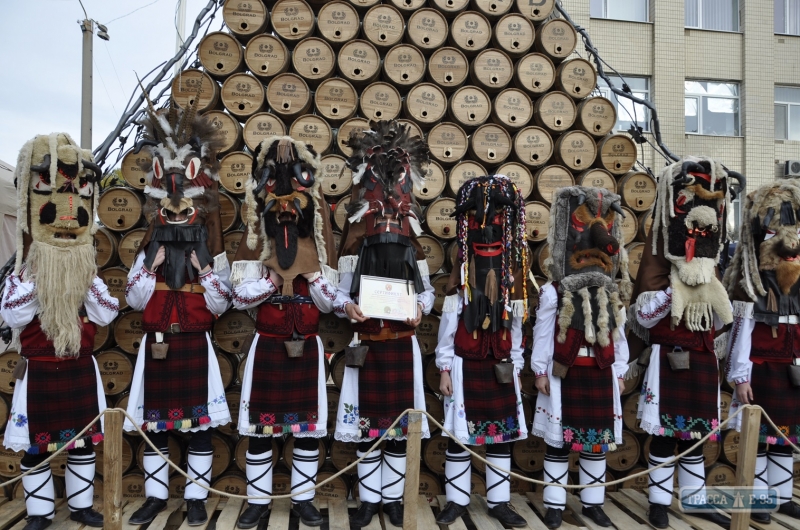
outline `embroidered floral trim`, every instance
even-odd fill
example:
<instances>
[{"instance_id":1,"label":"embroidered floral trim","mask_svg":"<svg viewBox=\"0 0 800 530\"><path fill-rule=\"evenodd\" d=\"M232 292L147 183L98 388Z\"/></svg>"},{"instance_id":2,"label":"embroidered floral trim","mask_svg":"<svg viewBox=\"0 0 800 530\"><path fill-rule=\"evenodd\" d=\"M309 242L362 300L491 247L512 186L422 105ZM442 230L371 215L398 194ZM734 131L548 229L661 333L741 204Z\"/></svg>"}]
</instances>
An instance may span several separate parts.
<instances>
[{"instance_id":1,"label":"embroidered floral trim","mask_svg":"<svg viewBox=\"0 0 800 530\"><path fill-rule=\"evenodd\" d=\"M142 276L146 276L149 278L156 278L155 274L143 267L127 282L125 292L126 296L129 294L135 284L137 284L141 280Z\"/></svg>"},{"instance_id":2,"label":"embroidered floral trim","mask_svg":"<svg viewBox=\"0 0 800 530\"><path fill-rule=\"evenodd\" d=\"M562 431L564 443L571 444L572 451L582 451L596 453L602 453L615 450L616 448L615 438L613 430L608 428L602 429L580 429L569 426L564 426Z\"/></svg>"},{"instance_id":3,"label":"embroidered floral trim","mask_svg":"<svg viewBox=\"0 0 800 530\"><path fill-rule=\"evenodd\" d=\"M510 416L503 420L478 422L468 421L469 444L478 445L487 445L495 443L502 443L514 440L520 437L521 432L517 418Z\"/></svg>"},{"instance_id":4,"label":"embroidered floral trim","mask_svg":"<svg viewBox=\"0 0 800 530\"><path fill-rule=\"evenodd\" d=\"M81 438L76 438L77 433L77 429L66 429L59 431L46 431L35 434L31 438L31 444L27 451L29 454L41 454L58 451L61 447L67 446L67 450L86 447L87 444L96 444L103 441L103 434L98 431L98 425L94 424ZM54 441L55 436L58 440Z\"/></svg>"},{"instance_id":5,"label":"embroidered floral trim","mask_svg":"<svg viewBox=\"0 0 800 530\"><path fill-rule=\"evenodd\" d=\"M642 386L640 394L644 397L645 404L653 404L655 401L655 394L649 386L643 385Z\"/></svg>"},{"instance_id":6,"label":"embroidered floral trim","mask_svg":"<svg viewBox=\"0 0 800 530\"><path fill-rule=\"evenodd\" d=\"M778 426L779 432L782 436L779 436L770 428L766 424L762 424L760 428L759 443L765 443L771 445L775 445L784 446L789 444L783 436L787 437L791 443L797 445L800 441L800 425L786 426Z\"/></svg>"},{"instance_id":7,"label":"embroidered floral trim","mask_svg":"<svg viewBox=\"0 0 800 530\"><path fill-rule=\"evenodd\" d=\"M749 382L749 378L745 377L741 377L743 378L735 378L734 381L736 385L744 384Z\"/></svg>"},{"instance_id":8,"label":"embroidered floral trim","mask_svg":"<svg viewBox=\"0 0 800 530\"><path fill-rule=\"evenodd\" d=\"M718 426L718 421L716 418L709 420L701 418L686 417L679 415L674 418L668 414L661 414L661 427L658 433L652 433L658 435L678 438L683 440L700 439ZM710 437L711 441L719 441L719 432Z\"/></svg>"},{"instance_id":9,"label":"embroidered floral trim","mask_svg":"<svg viewBox=\"0 0 800 530\"><path fill-rule=\"evenodd\" d=\"M151 409L146 411L144 415L144 423L141 428L146 431L181 430L187 430L212 422L209 413L209 406L214 405L219 405L226 406L227 402L223 394L213 399L208 403L188 407L169 409ZM162 421L162 414L167 419Z\"/></svg>"},{"instance_id":10,"label":"embroidered floral trim","mask_svg":"<svg viewBox=\"0 0 800 530\"><path fill-rule=\"evenodd\" d=\"M345 424L355 425L357 422L359 417L359 413L358 406L353 404L345 403L344 406L344 410L345 412L342 418L342 422Z\"/></svg>"},{"instance_id":11,"label":"embroidered floral trim","mask_svg":"<svg viewBox=\"0 0 800 530\"><path fill-rule=\"evenodd\" d=\"M232 300L232 295L231 291L220 282L218 277L215 276L209 280L212 288L224 299L229 302ZM205 275L200 277L202 279L207 279L208 275L214 271L211 271Z\"/></svg>"},{"instance_id":12,"label":"embroidered floral trim","mask_svg":"<svg viewBox=\"0 0 800 530\"><path fill-rule=\"evenodd\" d=\"M326 298L332 302L336 300L336 290L332 289L329 283L325 280L324 276L320 275L320 276L310 283L310 285L314 285L318 282L322 282L318 287L325 298Z\"/></svg>"},{"instance_id":13,"label":"embroidered floral trim","mask_svg":"<svg viewBox=\"0 0 800 530\"><path fill-rule=\"evenodd\" d=\"M732 348L736 346L741 329L742 323L743 322L741 317L737 317L734 321L733 326L731 333L731 338L730 343ZM733 368L734 358L735 356L732 350L728 355L728 361L726 364L726 376L729 376L731 371ZM741 384L737 379L735 384Z\"/></svg>"},{"instance_id":14,"label":"embroidered floral trim","mask_svg":"<svg viewBox=\"0 0 800 530\"><path fill-rule=\"evenodd\" d=\"M345 309L347 303L336 306L334 306L333 310L334 314L335 314L341 318L342 318L346 317L346 313Z\"/></svg>"},{"instance_id":15,"label":"embroidered floral trim","mask_svg":"<svg viewBox=\"0 0 800 530\"><path fill-rule=\"evenodd\" d=\"M115 298L105 298L99 288L94 284L90 287L90 292L100 306L110 311L119 311L119 301Z\"/></svg>"},{"instance_id":16,"label":"embroidered floral trim","mask_svg":"<svg viewBox=\"0 0 800 530\"><path fill-rule=\"evenodd\" d=\"M646 313L641 310L637 311L639 317L644 320L653 320L662 316L671 308L671 300L672 296L671 293L667 293L667 298L664 302L651 312Z\"/></svg>"},{"instance_id":17,"label":"embroidered floral trim","mask_svg":"<svg viewBox=\"0 0 800 530\"><path fill-rule=\"evenodd\" d=\"M247 306L255 304L264 300L268 298L272 295L273 291L268 290L258 295L250 297L240 295L234 290L232 294L232 298L234 302L238 305L243 306Z\"/></svg>"},{"instance_id":18,"label":"embroidered floral trim","mask_svg":"<svg viewBox=\"0 0 800 530\"><path fill-rule=\"evenodd\" d=\"M12 412L10 416L9 421L14 423L16 427L23 427L28 424L28 419L26 415L17 413L16 414Z\"/></svg>"},{"instance_id":19,"label":"embroidered floral trim","mask_svg":"<svg viewBox=\"0 0 800 530\"><path fill-rule=\"evenodd\" d=\"M13 275L9 277L9 287L4 297L6 301L3 305L3 309L14 309L25 305L36 298L36 287L28 294L16 299L13 299L18 287L19 277Z\"/></svg>"},{"instance_id":20,"label":"embroidered floral trim","mask_svg":"<svg viewBox=\"0 0 800 530\"><path fill-rule=\"evenodd\" d=\"M548 375L546 370L544 371L536 371L535 373L535 377L537 378L541 377L545 377Z\"/></svg>"}]
</instances>

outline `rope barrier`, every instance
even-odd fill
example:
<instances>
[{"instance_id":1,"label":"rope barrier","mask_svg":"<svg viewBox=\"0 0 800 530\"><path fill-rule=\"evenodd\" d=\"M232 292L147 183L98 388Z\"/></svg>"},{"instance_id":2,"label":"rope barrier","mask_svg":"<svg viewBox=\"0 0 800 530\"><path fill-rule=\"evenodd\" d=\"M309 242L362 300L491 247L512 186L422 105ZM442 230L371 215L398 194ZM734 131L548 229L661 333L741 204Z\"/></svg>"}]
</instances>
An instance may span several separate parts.
<instances>
[{"instance_id":1,"label":"rope barrier","mask_svg":"<svg viewBox=\"0 0 800 530\"><path fill-rule=\"evenodd\" d=\"M607 482L597 482L590 485L575 485L555 483L534 479L500 467L491 463L459 440L426 411L409 408L399 415L381 437L377 439L364 455L326 479L303 490L280 495L251 496L234 494L216 489L197 481L175 464L154 445L147 435L135 422L125 409L117 408L109 408L97 415L76 437L79 438L108 411L121 412L131 423L149 446L173 469L190 481L211 493L231 498L247 500L252 499L261 500L284 499L312 491L336 479L355 467L384 441L387 435L400 421L406 415L413 412L424 414L433 425L440 429L473 457L496 470L523 481L543 486L559 486L564 488L577 490L586 488L617 485L631 479L646 475L657 469L673 464L702 444L745 410L750 409L759 409L766 420L794 451L800 453L800 448L792 442L775 424L761 406L749 404L742 404L739 409L688 449L669 460L651 468L622 478ZM48 463L70 446L65 445L51 455L40 464L9 480L0 484L0 488L13 484L32 472Z\"/></svg>"}]
</instances>

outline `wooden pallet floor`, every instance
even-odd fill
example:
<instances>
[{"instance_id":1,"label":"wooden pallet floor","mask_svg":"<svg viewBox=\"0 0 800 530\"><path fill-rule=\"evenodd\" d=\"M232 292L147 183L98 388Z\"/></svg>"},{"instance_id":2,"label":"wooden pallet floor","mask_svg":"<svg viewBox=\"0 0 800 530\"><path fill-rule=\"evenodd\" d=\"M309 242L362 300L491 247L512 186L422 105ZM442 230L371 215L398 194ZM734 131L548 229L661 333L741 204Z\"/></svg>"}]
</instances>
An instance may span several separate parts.
<instances>
[{"instance_id":1,"label":"wooden pallet floor","mask_svg":"<svg viewBox=\"0 0 800 530\"><path fill-rule=\"evenodd\" d=\"M243 500L210 498L206 507L210 519L206 525L189 527L185 519L185 503L181 500L170 500L166 509L151 524L142 526L126 524L130 514L140 507L144 500L127 503L123 508L123 530L233 530L244 505ZM435 525L435 517L439 506L446 502L444 496L440 496L429 505L423 496L420 500L420 509L417 516L419 530L504 530L500 523L487 515L486 498L473 495L466 515L448 527ZM648 500L645 494L634 490L621 490L607 494L604 509L618 530L645 530L651 528L647 521ZM349 530L349 516L357 507L354 501L320 499L314 501L326 520L320 530ZM545 510L540 493L512 494L512 506L528 522L527 530L547 530L542 520ZM274 502L269 517L259 525L258 530L312 530L290 514L290 500L284 499ZM564 512L562 530L603 530L581 514L581 503L577 496L568 493L567 508ZM25 506L22 500L0 500L0 530L20 530L24 527ZM681 512L676 498L670 510L670 530L720 530L719 526L705 520ZM797 530L800 526L797 520L773 513L772 522L766 525L751 522L751 530ZM70 521L67 506L60 499L51 530L89 530L84 526ZM397 529L380 513L365 530L392 530ZM794 490L795 502L800 503L800 488Z\"/></svg>"}]
</instances>

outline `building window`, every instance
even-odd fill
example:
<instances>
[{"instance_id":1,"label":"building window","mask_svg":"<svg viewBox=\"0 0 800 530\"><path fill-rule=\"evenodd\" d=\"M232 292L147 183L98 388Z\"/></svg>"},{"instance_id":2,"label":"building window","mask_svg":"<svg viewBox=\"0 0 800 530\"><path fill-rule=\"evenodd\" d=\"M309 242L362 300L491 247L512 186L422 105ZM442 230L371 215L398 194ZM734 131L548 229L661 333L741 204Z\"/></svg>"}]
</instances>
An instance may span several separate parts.
<instances>
[{"instance_id":1,"label":"building window","mask_svg":"<svg viewBox=\"0 0 800 530\"><path fill-rule=\"evenodd\" d=\"M786 87L775 87L775 138L781 140L793 140L800 141L800 88Z\"/></svg>"},{"instance_id":2,"label":"building window","mask_svg":"<svg viewBox=\"0 0 800 530\"><path fill-rule=\"evenodd\" d=\"M590 16L594 18L601 18L644 22L648 22L649 9L648 0L591 0L590 7Z\"/></svg>"},{"instance_id":3,"label":"building window","mask_svg":"<svg viewBox=\"0 0 800 530\"><path fill-rule=\"evenodd\" d=\"M725 83L698 81L685 81L685 124L687 133L722 136L740 136L739 97L739 88L737 83Z\"/></svg>"},{"instance_id":4,"label":"building window","mask_svg":"<svg viewBox=\"0 0 800 530\"><path fill-rule=\"evenodd\" d=\"M739 13L738 0L685 0L685 26L691 28L726 31L739 31Z\"/></svg>"},{"instance_id":5,"label":"building window","mask_svg":"<svg viewBox=\"0 0 800 530\"><path fill-rule=\"evenodd\" d=\"M774 33L779 34L800 35L800 0L774 0Z\"/></svg>"},{"instance_id":6,"label":"building window","mask_svg":"<svg viewBox=\"0 0 800 530\"><path fill-rule=\"evenodd\" d=\"M603 79L598 78L598 88L602 96L608 99L615 105L617 116L616 130L627 131L634 122L645 131L649 131L650 116L648 108L631 100L613 93ZM649 101L649 78L643 77L625 77L621 78L612 76L611 80L613 87L623 89L623 84L627 84L633 96Z\"/></svg>"}]
</instances>

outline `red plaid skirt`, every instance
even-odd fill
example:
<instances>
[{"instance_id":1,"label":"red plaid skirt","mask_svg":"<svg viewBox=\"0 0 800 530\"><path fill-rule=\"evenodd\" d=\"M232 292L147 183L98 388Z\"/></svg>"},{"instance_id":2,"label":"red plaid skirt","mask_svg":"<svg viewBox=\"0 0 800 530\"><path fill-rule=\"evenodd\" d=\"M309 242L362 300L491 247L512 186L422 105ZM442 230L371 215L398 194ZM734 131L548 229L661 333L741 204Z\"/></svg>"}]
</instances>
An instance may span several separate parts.
<instances>
[{"instance_id":1,"label":"red plaid skirt","mask_svg":"<svg viewBox=\"0 0 800 530\"><path fill-rule=\"evenodd\" d=\"M303 356L295 358L288 357L283 339L271 337L258 336L253 363L252 386L249 404L249 424L263 427L268 426L282 428L282 432L291 432L293 424L302 431L308 430L310 424L315 426L319 417L318 412L319 399L318 390L319 349L316 334L305 340Z\"/></svg>"},{"instance_id":2,"label":"red plaid skirt","mask_svg":"<svg viewBox=\"0 0 800 530\"><path fill-rule=\"evenodd\" d=\"M691 439L693 433L698 433L702 436L706 435L718 424L719 400L719 366L715 353L690 351L690 369L675 371L670 367L666 350L670 348L662 347L660 352L659 411L662 426L665 430L665 436L672 436L683 439Z\"/></svg>"},{"instance_id":3,"label":"red plaid skirt","mask_svg":"<svg viewBox=\"0 0 800 530\"><path fill-rule=\"evenodd\" d=\"M414 406L413 377L413 355L412 336L402 338L384 341L362 341L361 344L369 347L363 367L359 368L358 391L361 438L381 436L402 412ZM404 417L396 428L402 429L402 435L407 434L407 417Z\"/></svg>"},{"instance_id":4,"label":"red plaid skirt","mask_svg":"<svg viewBox=\"0 0 800 530\"><path fill-rule=\"evenodd\" d=\"M143 354L146 355L144 371L144 422L156 422L158 430L176 430L193 428L208 421L208 344L205 332L165 334L164 341L169 347L166 360L152 359L150 347L155 341L155 333L148 333Z\"/></svg>"},{"instance_id":5,"label":"red plaid skirt","mask_svg":"<svg viewBox=\"0 0 800 530\"><path fill-rule=\"evenodd\" d=\"M762 406L782 432L796 444L800 438L800 387L794 387L790 382L788 372L789 365L785 363L764 362L760 364L754 363L752 371L751 384L755 404ZM782 437L778 437L775 429L765 423L761 424L760 443L770 443L778 445L785 445L785 441Z\"/></svg>"},{"instance_id":6,"label":"red plaid skirt","mask_svg":"<svg viewBox=\"0 0 800 530\"><path fill-rule=\"evenodd\" d=\"M613 386L612 368L601 369L596 366L581 366L576 364L570 367L566 377L562 380L561 389L562 427L565 445L575 451L604 452L609 449L608 445L615 443L614 429Z\"/></svg>"},{"instance_id":7,"label":"red plaid skirt","mask_svg":"<svg viewBox=\"0 0 800 530\"><path fill-rule=\"evenodd\" d=\"M470 443L480 445L486 443L486 437L493 437L495 442L505 442L514 440L520 436L520 426L517 414L517 401L513 383L502 384L497 382L494 366L499 362L491 356L481 360L462 359L462 371L464 395L464 408L469 422L475 426L470 428Z\"/></svg>"},{"instance_id":8,"label":"red plaid skirt","mask_svg":"<svg viewBox=\"0 0 800 530\"><path fill-rule=\"evenodd\" d=\"M99 443L103 436L100 430L100 424L96 422L78 442L76 435L99 414L97 374L93 358L89 355L83 355L78 358L59 362L39 361L34 358L28 362L27 401L28 424L31 446L28 452L35 454L55 451L62 446L73 442L80 446L87 443Z\"/></svg>"}]
</instances>

